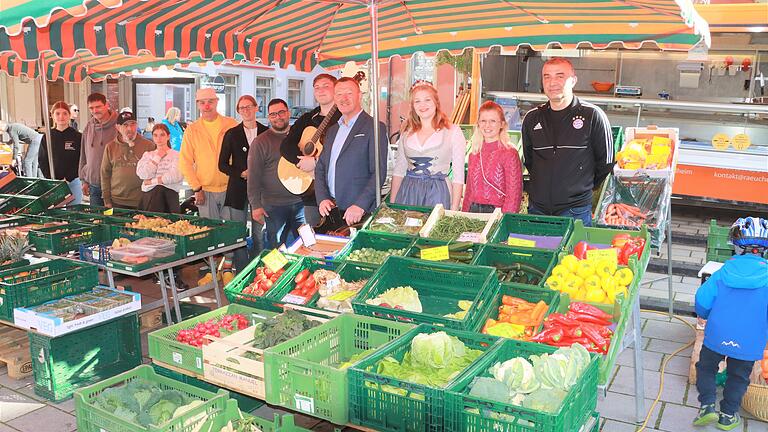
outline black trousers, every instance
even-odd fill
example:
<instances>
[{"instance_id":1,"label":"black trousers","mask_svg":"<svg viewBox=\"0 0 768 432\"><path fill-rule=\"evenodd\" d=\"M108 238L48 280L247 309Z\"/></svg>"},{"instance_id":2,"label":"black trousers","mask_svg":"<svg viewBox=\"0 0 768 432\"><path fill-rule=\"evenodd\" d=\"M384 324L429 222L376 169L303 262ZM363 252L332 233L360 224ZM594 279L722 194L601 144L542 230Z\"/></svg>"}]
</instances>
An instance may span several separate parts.
<instances>
[{"instance_id":1,"label":"black trousers","mask_svg":"<svg viewBox=\"0 0 768 432\"><path fill-rule=\"evenodd\" d=\"M731 415L739 411L742 399L750 382L750 376L755 362L742 360L728 357L726 361L726 367L727 377L720 407L721 412ZM699 401L702 406L716 403L716 379L719 363L726 357L702 345L699 360L696 365L697 373L697 380L696 384L699 395Z\"/></svg>"},{"instance_id":2,"label":"black trousers","mask_svg":"<svg viewBox=\"0 0 768 432\"><path fill-rule=\"evenodd\" d=\"M179 193L164 186L158 185L148 192L143 192L141 201L139 205L139 210L164 213L180 213Z\"/></svg>"}]
</instances>

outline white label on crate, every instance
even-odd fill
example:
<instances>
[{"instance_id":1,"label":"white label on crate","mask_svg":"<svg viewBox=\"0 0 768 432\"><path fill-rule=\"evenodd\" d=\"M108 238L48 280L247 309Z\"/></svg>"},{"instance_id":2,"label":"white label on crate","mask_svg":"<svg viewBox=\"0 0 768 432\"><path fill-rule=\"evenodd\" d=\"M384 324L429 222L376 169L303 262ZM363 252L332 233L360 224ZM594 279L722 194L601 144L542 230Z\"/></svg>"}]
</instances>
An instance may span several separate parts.
<instances>
[{"instance_id":1,"label":"white label on crate","mask_svg":"<svg viewBox=\"0 0 768 432\"><path fill-rule=\"evenodd\" d=\"M172 355L172 359L175 363L182 364L182 354L175 352L173 352Z\"/></svg>"},{"instance_id":2,"label":"white label on crate","mask_svg":"<svg viewBox=\"0 0 768 432\"><path fill-rule=\"evenodd\" d=\"M482 237L482 233L467 232L463 232L458 238L457 241L462 242L469 242L478 243L480 242Z\"/></svg>"},{"instance_id":3,"label":"white label on crate","mask_svg":"<svg viewBox=\"0 0 768 432\"><path fill-rule=\"evenodd\" d=\"M295 401L295 405L297 410L307 412L313 414L314 412L314 402L313 398L312 398L297 394L295 394L294 397Z\"/></svg>"},{"instance_id":4,"label":"white label on crate","mask_svg":"<svg viewBox=\"0 0 768 432\"><path fill-rule=\"evenodd\" d=\"M292 294L288 294L283 297L282 301L288 303L300 305L306 304L307 298L302 296Z\"/></svg>"},{"instance_id":5,"label":"white label on crate","mask_svg":"<svg viewBox=\"0 0 768 432\"><path fill-rule=\"evenodd\" d=\"M376 219L376 223L381 224L393 224L395 223L395 219L390 217L384 217Z\"/></svg>"},{"instance_id":6,"label":"white label on crate","mask_svg":"<svg viewBox=\"0 0 768 432\"><path fill-rule=\"evenodd\" d=\"M411 227L420 227L423 225L423 221L419 218L415 218L407 217L404 226Z\"/></svg>"},{"instance_id":7,"label":"white label on crate","mask_svg":"<svg viewBox=\"0 0 768 432\"><path fill-rule=\"evenodd\" d=\"M196 357L196 366L198 369L202 369L203 368L203 364L202 359L201 357Z\"/></svg>"}]
</instances>

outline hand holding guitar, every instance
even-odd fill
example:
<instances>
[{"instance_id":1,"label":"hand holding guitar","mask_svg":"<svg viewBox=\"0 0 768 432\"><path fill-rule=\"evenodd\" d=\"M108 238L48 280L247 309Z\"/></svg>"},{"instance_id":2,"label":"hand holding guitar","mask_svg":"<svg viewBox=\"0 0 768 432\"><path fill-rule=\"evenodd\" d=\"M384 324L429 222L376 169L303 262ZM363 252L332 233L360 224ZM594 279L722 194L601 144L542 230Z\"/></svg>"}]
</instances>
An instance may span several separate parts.
<instances>
[{"instance_id":1,"label":"hand holding guitar","mask_svg":"<svg viewBox=\"0 0 768 432\"><path fill-rule=\"evenodd\" d=\"M314 178L314 171L316 164L316 158L309 156L299 156L299 161L297 167L303 171L309 174Z\"/></svg>"}]
</instances>

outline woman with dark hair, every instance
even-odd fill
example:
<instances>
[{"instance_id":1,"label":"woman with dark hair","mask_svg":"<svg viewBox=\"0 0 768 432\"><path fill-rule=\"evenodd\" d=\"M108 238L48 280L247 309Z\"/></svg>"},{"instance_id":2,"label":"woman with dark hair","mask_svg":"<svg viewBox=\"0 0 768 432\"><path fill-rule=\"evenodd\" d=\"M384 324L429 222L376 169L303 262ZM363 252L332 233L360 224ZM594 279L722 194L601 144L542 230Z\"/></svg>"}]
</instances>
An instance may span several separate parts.
<instances>
[{"instance_id":1,"label":"woman with dark hair","mask_svg":"<svg viewBox=\"0 0 768 432\"><path fill-rule=\"evenodd\" d=\"M180 213L179 194L183 178L178 166L179 153L170 147L170 132L167 126L161 123L155 125L152 130L152 138L156 146L156 150L144 153L137 165L136 171L139 178L143 180L142 187L142 198L139 205L139 210L168 213Z\"/></svg>"},{"instance_id":2,"label":"woman with dark hair","mask_svg":"<svg viewBox=\"0 0 768 432\"><path fill-rule=\"evenodd\" d=\"M71 108L65 101L58 101L51 107L51 114L55 127L51 129L51 148L55 179L66 180L74 199L69 204L80 204L83 199L81 182L78 176L82 134L71 126ZM39 155L39 167L46 178L51 178L47 144L43 139Z\"/></svg>"}]
</instances>

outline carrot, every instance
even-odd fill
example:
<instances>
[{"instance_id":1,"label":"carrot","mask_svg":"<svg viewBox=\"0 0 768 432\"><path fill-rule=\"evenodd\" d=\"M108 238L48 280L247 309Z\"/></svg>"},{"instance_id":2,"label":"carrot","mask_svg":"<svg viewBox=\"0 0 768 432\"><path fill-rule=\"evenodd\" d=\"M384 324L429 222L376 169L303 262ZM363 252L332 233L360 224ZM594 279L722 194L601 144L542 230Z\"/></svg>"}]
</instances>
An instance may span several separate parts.
<instances>
[{"instance_id":1,"label":"carrot","mask_svg":"<svg viewBox=\"0 0 768 432\"><path fill-rule=\"evenodd\" d=\"M507 295L503 295L502 299L502 303L503 305L512 306L523 304L527 303L527 302L519 298Z\"/></svg>"},{"instance_id":2,"label":"carrot","mask_svg":"<svg viewBox=\"0 0 768 432\"><path fill-rule=\"evenodd\" d=\"M537 326L542 321L548 305L543 301L539 301L536 305L534 309L532 310L531 315Z\"/></svg>"}]
</instances>

